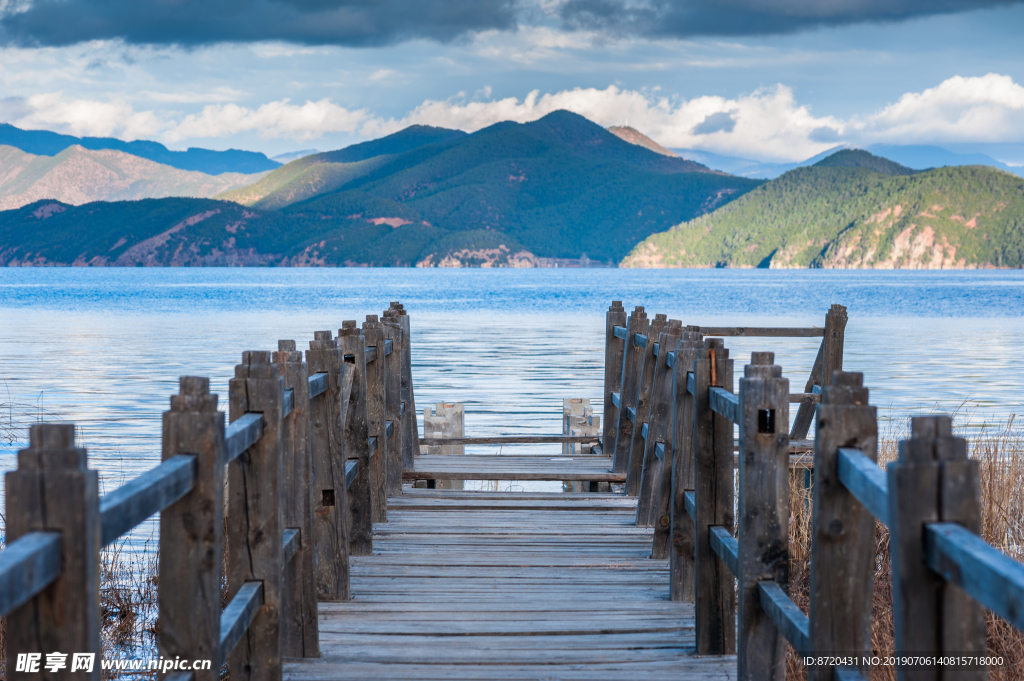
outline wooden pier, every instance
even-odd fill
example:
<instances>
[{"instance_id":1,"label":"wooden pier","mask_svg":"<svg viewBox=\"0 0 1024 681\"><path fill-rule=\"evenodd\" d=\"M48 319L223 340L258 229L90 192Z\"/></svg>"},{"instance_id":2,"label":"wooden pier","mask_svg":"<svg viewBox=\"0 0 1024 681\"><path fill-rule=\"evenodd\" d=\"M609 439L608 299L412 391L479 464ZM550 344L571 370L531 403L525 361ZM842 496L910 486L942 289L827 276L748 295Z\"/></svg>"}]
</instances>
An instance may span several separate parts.
<instances>
[{"instance_id":1,"label":"wooden pier","mask_svg":"<svg viewBox=\"0 0 1024 681\"><path fill-rule=\"evenodd\" d=\"M417 431L409 317L399 303L361 325L345 320L337 334L317 331L305 355L288 339L275 352L245 351L229 385L228 423L204 377L183 377L163 419L162 464L103 497L71 424L34 424L15 471L7 472L7 546L0 554L0 614L6 617L7 678L18 678L19 655L100 651L99 551L154 514L160 514L158 655L175 663L161 677L178 681L215 681L226 664L233 679L688 679L783 680L787 646L826 662L807 668L814 681L870 678L875 519L889 526L897 653L926 658L986 654L984 607L1024 629L1024 567L981 540L978 468L945 416L915 418L898 460L883 471L877 464L877 419L861 375L842 371L846 309L833 305L820 328L689 327L637 307L629 316L617 301L607 312L603 435L491 436L422 439ZM810 608L802 612L788 596L789 479L794 470L814 483ZM754 352L737 383L725 338L762 337L769 346L793 336L822 338L807 384L794 393L770 351ZM582 481L585 493L476 492L435 489L434 480ZM434 456L421 453L421 444L550 444L550 455ZM946 672L935 663L899 666L900 679L940 681ZM44 678L99 679L100 664L90 671L57 669ZM568 441L591 444L587 456L558 455ZM984 679L985 669L958 667L957 679Z\"/></svg>"}]
</instances>

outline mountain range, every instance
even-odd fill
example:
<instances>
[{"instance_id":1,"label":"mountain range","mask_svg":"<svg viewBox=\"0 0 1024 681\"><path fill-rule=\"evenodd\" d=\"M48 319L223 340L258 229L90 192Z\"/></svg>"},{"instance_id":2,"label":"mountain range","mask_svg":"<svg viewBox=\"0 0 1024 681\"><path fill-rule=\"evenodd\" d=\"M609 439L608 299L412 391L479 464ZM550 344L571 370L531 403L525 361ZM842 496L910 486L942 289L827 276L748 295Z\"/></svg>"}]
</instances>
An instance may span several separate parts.
<instances>
[{"instance_id":1,"label":"mountain range","mask_svg":"<svg viewBox=\"0 0 1024 681\"><path fill-rule=\"evenodd\" d=\"M861 150L841 150L810 166L791 170L710 214L687 221L644 240L620 263L625 267L796 267L933 269L1007 267L1024 267L1024 178L987 166L960 166L917 171Z\"/></svg>"},{"instance_id":2,"label":"mountain range","mask_svg":"<svg viewBox=\"0 0 1024 681\"><path fill-rule=\"evenodd\" d=\"M529 124L500 123L471 134L420 125L375 141L293 161L249 187L220 196L233 201L172 198L69 206L57 201L40 201L0 215L0 264L180 265L241 264L310 265L443 265L526 266L538 264L538 258L586 258L615 263L646 236L712 210L759 186L759 182L712 171L700 164L661 154L625 141L575 113L557 111Z\"/></svg>"},{"instance_id":3,"label":"mountain range","mask_svg":"<svg viewBox=\"0 0 1024 681\"><path fill-rule=\"evenodd\" d=\"M76 146L91 150L115 150L182 170L202 172L211 176L229 172L247 174L260 173L276 168L281 164L268 158L262 153L238 150L216 151L198 148L190 148L185 151L173 151L156 142L143 140L127 142L114 138L88 137L81 138L42 130L24 130L5 123L0 125L0 145L6 145L37 156L55 156L69 147Z\"/></svg>"},{"instance_id":4,"label":"mountain range","mask_svg":"<svg viewBox=\"0 0 1024 681\"><path fill-rule=\"evenodd\" d=\"M76 205L97 201L116 201L175 196L210 197L225 191L248 185L260 178L261 174L248 175L236 173L210 175L196 171L185 171L116 150L89 150L77 145L66 148L53 156L33 155L12 147L0 145L0 210L15 209L42 199L53 199L66 204Z\"/></svg>"},{"instance_id":5,"label":"mountain range","mask_svg":"<svg viewBox=\"0 0 1024 681\"><path fill-rule=\"evenodd\" d=\"M953 149L930 145L904 145L878 144L864 147L866 151L917 170L942 167L973 165L983 165L1001 169L1024 177L1024 145L952 145ZM760 179L773 179L791 170L812 165L840 150L856 147L841 144L797 163L771 163L723 155L700 149L674 149L673 153L722 171L739 176ZM1014 165L998 160L985 152L996 153L1002 156L1012 157Z\"/></svg>"}]
</instances>

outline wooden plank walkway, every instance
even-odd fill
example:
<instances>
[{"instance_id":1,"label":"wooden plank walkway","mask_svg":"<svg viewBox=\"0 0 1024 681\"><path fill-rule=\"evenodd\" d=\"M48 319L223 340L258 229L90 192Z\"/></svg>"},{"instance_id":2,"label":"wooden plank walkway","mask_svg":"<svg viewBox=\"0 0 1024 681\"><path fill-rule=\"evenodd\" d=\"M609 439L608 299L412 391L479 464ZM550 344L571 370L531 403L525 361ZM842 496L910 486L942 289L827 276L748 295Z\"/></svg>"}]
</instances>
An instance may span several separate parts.
<instances>
[{"instance_id":1,"label":"wooden plank walkway","mask_svg":"<svg viewBox=\"0 0 1024 681\"><path fill-rule=\"evenodd\" d=\"M652 529L635 527L635 499L606 494L508 493L406 489L405 494L389 499L388 522L374 525L374 556L351 557L351 602L319 604L321 658L285 661L284 678L299 681L355 679L460 679L662 680L735 679L736 657L694 657L693 605L669 600L668 562L649 559Z\"/></svg>"},{"instance_id":2,"label":"wooden plank walkway","mask_svg":"<svg viewBox=\"0 0 1024 681\"><path fill-rule=\"evenodd\" d=\"M562 480L585 480L609 482L625 482L626 474L612 472L612 458L607 456L581 455L566 457L559 454L550 456L542 455L463 455L455 456L433 455L422 455L415 457L414 469L403 471L403 479L508 480L530 480L539 481Z\"/></svg>"}]
</instances>

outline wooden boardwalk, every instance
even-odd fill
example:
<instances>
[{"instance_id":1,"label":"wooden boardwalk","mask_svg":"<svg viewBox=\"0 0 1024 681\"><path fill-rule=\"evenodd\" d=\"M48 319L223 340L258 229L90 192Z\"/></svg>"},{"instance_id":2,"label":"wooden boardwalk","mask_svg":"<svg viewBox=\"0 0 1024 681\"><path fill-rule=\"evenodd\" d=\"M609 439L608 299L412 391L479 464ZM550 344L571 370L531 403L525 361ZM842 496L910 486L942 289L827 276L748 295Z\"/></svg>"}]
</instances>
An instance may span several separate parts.
<instances>
[{"instance_id":1,"label":"wooden boardwalk","mask_svg":"<svg viewBox=\"0 0 1024 681\"><path fill-rule=\"evenodd\" d=\"M668 561L650 559L652 529L635 526L635 498L607 494L501 493L408 489L403 496L389 498L387 523L374 525L374 555L351 558L351 602L319 604L321 657L285 661L284 678L305 681L343 679L673 679L736 679L735 656L694 657L693 605L669 600Z\"/></svg>"}]
</instances>

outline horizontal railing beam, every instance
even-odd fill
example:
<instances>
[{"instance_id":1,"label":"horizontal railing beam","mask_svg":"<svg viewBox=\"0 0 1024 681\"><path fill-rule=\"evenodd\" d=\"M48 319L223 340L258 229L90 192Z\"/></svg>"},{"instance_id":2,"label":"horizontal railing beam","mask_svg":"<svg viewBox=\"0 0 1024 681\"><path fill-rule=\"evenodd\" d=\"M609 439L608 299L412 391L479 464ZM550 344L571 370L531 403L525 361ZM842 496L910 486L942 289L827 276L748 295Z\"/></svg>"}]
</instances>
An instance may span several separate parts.
<instances>
[{"instance_id":1,"label":"horizontal railing beam","mask_svg":"<svg viewBox=\"0 0 1024 681\"><path fill-rule=\"evenodd\" d=\"M176 455L101 498L99 504L101 523L101 546L109 545L154 514L165 509L189 493L194 488L196 472L196 457L191 455Z\"/></svg>"},{"instance_id":2,"label":"horizontal railing beam","mask_svg":"<svg viewBox=\"0 0 1024 681\"><path fill-rule=\"evenodd\" d=\"M390 438L394 432L394 422L391 420L387 420L385 423L385 434L386 438Z\"/></svg>"},{"instance_id":3,"label":"horizontal railing beam","mask_svg":"<svg viewBox=\"0 0 1024 681\"><path fill-rule=\"evenodd\" d=\"M365 347L365 363L368 364L372 363L376 360L377 356L377 350L376 346Z\"/></svg>"},{"instance_id":4,"label":"horizontal railing beam","mask_svg":"<svg viewBox=\"0 0 1024 681\"><path fill-rule=\"evenodd\" d=\"M385 348L384 352L385 356L390 355L393 351L393 339L385 339Z\"/></svg>"},{"instance_id":5,"label":"horizontal railing beam","mask_svg":"<svg viewBox=\"0 0 1024 681\"><path fill-rule=\"evenodd\" d=\"M309 398L312 399L327 391L329 384L329 373L316 373L308 377L309 393Z\"/></svg>"},{"instance_id":6,"label":"horizontal railing beam","mask_svg":"<svg viewBox=\"0 0 1024 681\"><path fill-rule=\"evenodd\" d=\"M713 526L709 528L710 532L710 544L712 549L722 560L732 573L734 575L738 575L739 570L738 551L738 544L737 540L726 528L719 526Z\"/></svg>"},{"instance_id":7,"label":"horizontal railing beam","mask_svg":"<svg viewBox=\"0 0 1024 681\"><path fill-rule=\"evenodd\" d=\"M930 568L948 581L956 585L982 605L1006 620L1019 629L1024 629L1024 565L1009 557L963 526L953 523L932 523L925 526L926 559Z\"/></svg>"},{"instance_id":8,"label":"horizontal railing beam","mask_svg":"<svg viewBox=\"0 0 1024 681\"><path fill-rule=\"evenodd\" d=\"M820 393L789 393L789 403L800 403L804 402L819 403L821 398Z\"/></svg>"},{"instance_id":9,"label":"horizontal railing beam","mask_svg":"<svg viewBox=\"0 0 1024 681\"><path fill-rule=\"evenodd\" d=\"M801 327L699 327L697 331L706 337L711 336L752 337L823 337L826 329L814 327L807 328Z\"/></svg>"},{"instance_id":10,"label":"horizontal railing beam","mask_svg":"<svg viewBox=\"0 0 1024 681\"><path fill-rule=\"evenodd\" d=\"M285 390L284 389L283 412L282 418L286 417L294 410L294 390L290 388Z\"/></svg>"},{"instance_id":11,"label":"horizontal railing beam","mask_svg":"<svg viewBox=\"0 0 1024 681\"><path fill-rule=\"evenodd\" d=\"M766 612L797 653L803 656L811 654L811 650L808 618L796 605L779 584L773 581L760 581L758 584L759 598L762 609Z\"/></svg>"},{"instance_id":12,"label":"horizontal railing beam","mask_svg":"<svg viewBox=\"0 0 1024 681\"><path fill-rule=\"evenodd\" d=\"M641 435L645 442L647 440L649 429L648 423L644 423L641 427Z\"/></svg>"},{"instance_id":13,"label":"horizontal railing beam","mask_svg":"<svg viewBox=\"0 0 1024 681\"><path fill-rule=\"evenodd\" d=\"M673 351L667 353L666 359L666 363L669 368L674 368L676 363L676 353Z\"/></svg>"},{"instance_id":14,"label":"horizontal railing beam","mask_svg":"<svg viewBox=\"0 0 1024 681\"><path fill-rule=\"evenodd\" d=\"M693 372L689 370L686 377L686 387L688 394L695 395L696 388L695 385L695 380Z\"/></svg>"},{"instance_id":15,"label":"horizontal railing beam","mask_svg":"<svg viewBox=\"0 0 1024 681\"><path fill-rule=\"evenodd\" d=\"M696 505L695 490L685 490L683 497L685 510L692 520L696 521Z\"/></svg>"},{"instance_id":16,"label":"horizontal railing beam","mask_svg":"<svg viewBox=\"0 0 1024 681\"><path fill-rule=\"evenodd\" d=\"M621 404L621 398L620 393L614 391L611 395L612 403L616 408L620 408Z\"/></svg>"},{"instance_id":17,"label":"horizontal railing beam","mask_svg":"<svg viewBox=\"0 0 1024 681\"><path fill-rule=\"evenodd\" d=\"M358 459L351 459L346 461L345 466L345 471L346 489L350 488L358 475L359 463Z\"/></svg>"},{"instance_id":18,"label":"horizontal railing beam","mask_svg":"<svg viewBox=\"0 0 1024 681\"><path fill-rule=\"evenodd\" d=\"M373 436L368 438L369 454L372 455L376 453L377 449L377 438Z\"/></svg>"},{"instance_id":19,"label":"horizontal railing beam","mask_svg":"<svg viewBox=\"0 0 1024 681\"><path fill-rule=\"evenodd\" d=\"M613 326L613 332L615 337L624 340L628 337L627 336L628 332L626 327L618 326Z\"/></svg>"},{"instance_id":20,"label":"horizontal railing beam","mask_svg":"<svg viewBox=\"0 0 1024 681\"><path fill-rule=\"evenodd\" d=\"M263 604L263 595L262 582L256 581L252 581L244 583L234 597L221 614L220 629L220 659L227 660L237 644L248 629Z\"/></svg>"},{"instance_id":21,"label":"horizontal railing beam","mask_svg":"<svg viewBox=\"0 0 1024 681\"><path fill-rule=\"evenodd\" d=\"M9 543L0 553L0 617L5 616L31 599L58 578L62 569L61 536L60 532L31 532Z\"/></svg>"},{"instance_id":22,"label":"horizontal railing beam","mask_svg":"<svg viewBox=\"0 0 1024 681\"><path fill-rule=\"evenodd\" d=\"M472 437L450 437L420 438L420 443L424 445L475 445L498 444L558 444L591 443L600 441L600 435L576 435L572 436L558 435L518 436Z\"/></svg>"},{"instance_id":23,"label":"horizontal railing beam","mask_svg":"<svg viewBox=\"0 0 1024 681\"><path fill-rule=\"evenodd\" d=\"M657 358L659 357L660 349L660 343L656 343L654 344L653 353L654 357Z\"/></svg>"},{"instance_id":24,"label":"horizontal railing beam","mask_svg":"<svg viewBox=\"0 0 1024 681\"><path fill-rule=\"evenodd\" d=\"M227 426L225 433L226 457L225 463L231 462L256 443L262 435L262 413L247 413Z\"/></svg>"},{"instance_id":25,"label":"horizontal railing beam","mask_svg":"<svg viewBox=\"0 0 1024 681\"><path fill-rule=\"evenodd\" d=\"M662 442L656 442L654 450L655 457L659 460L664 460L665 450L666 445Z\"/></svg>"},{"instance_id":26,"label":"horizontal railing beam","mask_svg":"<svg viewBox=\"0 0 1024 681\"><path fill-rule=\"evenodd\" d=\"M738 423L739 413L738 396L719 387L711 387L709 390L709 400L711 410L723 416L734 423Z\"/></svg>"},{"instance_id":27,"label":"horizontal railing beam","mask_svg":"<svg viewBox=\"0 0 1024 681\"><path fill-rule=\"evenodd\" d=\"M627 418L631 422L635 424L636 420L636 408L627 406L625 410Z\"/></svg>"},{"instance_id":28,"label":"horizontal railing beam","mask_svg":"<svg viewBox=\"0 0 1024 681\"><path fill-rule=\"evenodd\" d=\"M848 448L839 448L838 453L838 476L840 481L863 506L885 525L889 527L888 484L885 471L858 449Z\"/></svg>"},{"instance_id":29,"label":"horizontal railing beam","mask_svg":"<svg viewBox=\"0 0 1024 681\"><path fill-rule=\"evenodd\" d=\"M648 336L638 333L634 333L634 342L637 346L641 347L646 348L648 341Z\"/></svg>"},{"instance_id":30,"label":"horizontal railing beam","mask_svg":"<svg viewBox=\"0 0 1024 681\"><path fill-rule=\"evenodd\" d=\"M283 562L286 566L297 552L300 547L300 530L297 528L288 528L284 530L282 542L283 550Z\"/></svg>"}]
</instances>

